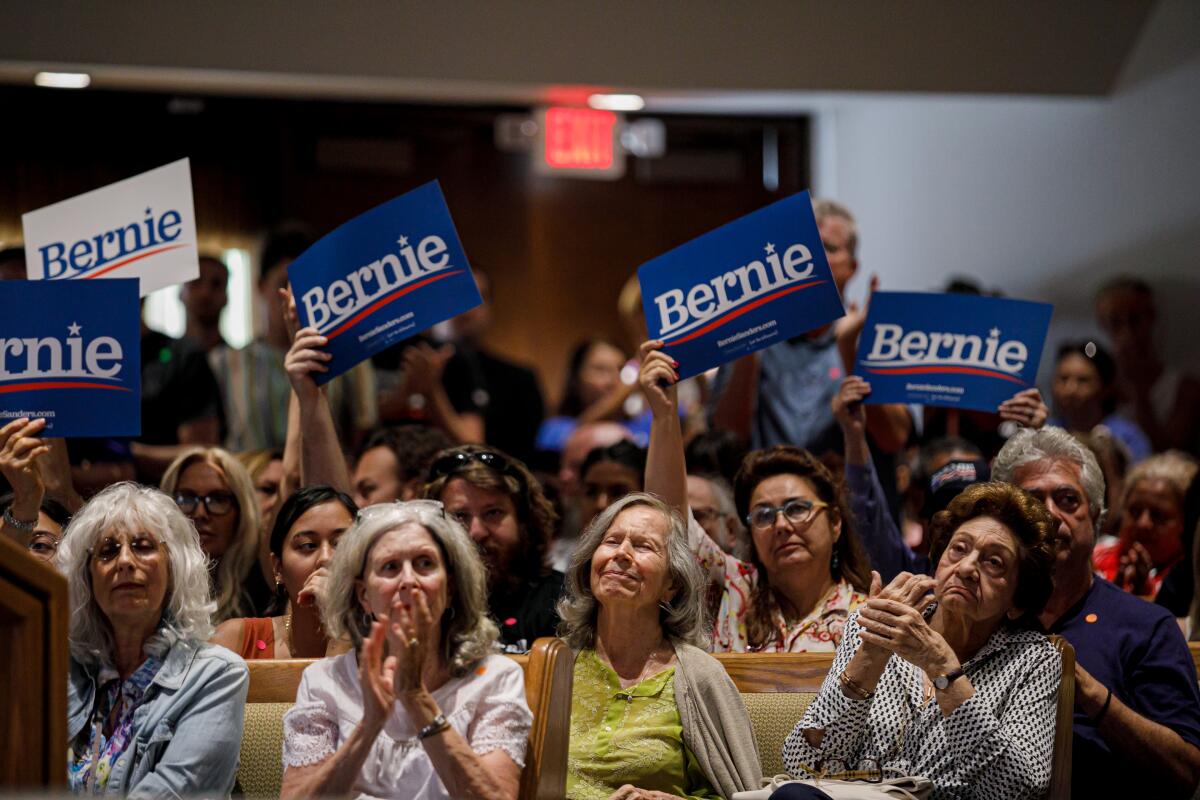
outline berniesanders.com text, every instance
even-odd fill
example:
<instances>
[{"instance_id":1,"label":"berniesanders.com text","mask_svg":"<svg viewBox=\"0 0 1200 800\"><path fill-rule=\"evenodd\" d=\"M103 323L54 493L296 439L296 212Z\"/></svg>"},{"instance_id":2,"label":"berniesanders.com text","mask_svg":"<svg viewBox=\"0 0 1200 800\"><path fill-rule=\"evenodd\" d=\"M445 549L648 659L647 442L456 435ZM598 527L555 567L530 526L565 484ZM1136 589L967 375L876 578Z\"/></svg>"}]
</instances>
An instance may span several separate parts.
<instances>
[{"instance_id":1,"label":"berniesanders.com text","mask_svg":"<svg viewBox=\"0 0 1200 800\"><path fill-rule=\"evenodd\" d=\"M769 320L767 322L739 332L727 338L717 340L717 344L720 348L725 346L774 327L778 324L776 320Z\"/></svg>"}]
</instances>

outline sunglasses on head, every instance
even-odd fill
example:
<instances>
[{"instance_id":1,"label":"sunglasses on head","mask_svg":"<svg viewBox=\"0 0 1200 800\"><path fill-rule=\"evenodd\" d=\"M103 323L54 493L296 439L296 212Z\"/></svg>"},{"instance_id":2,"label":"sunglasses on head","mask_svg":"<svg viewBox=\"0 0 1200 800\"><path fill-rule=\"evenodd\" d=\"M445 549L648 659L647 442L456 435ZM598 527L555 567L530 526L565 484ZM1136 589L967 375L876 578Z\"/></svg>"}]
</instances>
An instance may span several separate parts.
<instances>
[{"instance_id":1,"label":"sunglasses on head","mask_svg":"<svg viewBox=\"0 0 1200 800\"><path fill-rule=\"evenodd\" d=\"M440 478L454 475L466 468L472 463L478 463L502 475L514 477L523 492L526 488L524 477L518 468L502 454L492 451L480 451L476 452L456 451L436 459L430 468L429 481L435 481Z\"/></svg>"}]
</instances>

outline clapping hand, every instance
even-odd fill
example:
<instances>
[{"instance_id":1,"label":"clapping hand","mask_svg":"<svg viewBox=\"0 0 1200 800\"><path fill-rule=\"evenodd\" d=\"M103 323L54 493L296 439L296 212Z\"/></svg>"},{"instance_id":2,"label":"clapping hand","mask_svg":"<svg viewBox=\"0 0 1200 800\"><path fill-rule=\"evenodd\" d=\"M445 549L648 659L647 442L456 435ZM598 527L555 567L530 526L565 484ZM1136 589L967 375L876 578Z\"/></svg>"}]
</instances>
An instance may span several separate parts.
<instances>
[{"instance_id":1,"label":"clapping hand","mask_svg":"<svg viewBox=\"0 0 1200 800\"><path fill-rule=\"evenodd\" d=\"M424 593L418 587L397 591L390 613L387 637L390 651L397 654L397 663L395 687L398 699L403 703L426 691L425 680L425 669L431 655L437 652L437 630Z\"/></svg>"},{"instance_id":2,"label":"clapping hand","mask_svg":"<svg viewBox=\"0 0 1200 800\"><path fill-rule=\"evenodd\" d=\"M901 573L887 587L883 587L878 573L873 572L870 598L859 610L859 634L864 646L895 654L926 671L947 672L946 664L957 664L957 658L943 637L929 626L922 612L926 604L926 597L935 584L929 576Z\"/></svg>"}]
</instances>

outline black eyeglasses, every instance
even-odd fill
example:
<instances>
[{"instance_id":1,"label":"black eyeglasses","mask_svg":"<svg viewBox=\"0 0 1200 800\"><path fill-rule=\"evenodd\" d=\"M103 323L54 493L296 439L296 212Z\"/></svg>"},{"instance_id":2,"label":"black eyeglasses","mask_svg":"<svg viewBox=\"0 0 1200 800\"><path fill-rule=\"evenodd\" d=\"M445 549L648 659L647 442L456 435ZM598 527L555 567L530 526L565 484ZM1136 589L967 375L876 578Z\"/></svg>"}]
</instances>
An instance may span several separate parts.
<instances>
[{"instance_id":1,"label":"black eyeglasses","mask_svg":"<svg viewBox=\"0 0 1200 800\"><path fill-rule=\"evenodd\" d=\"M196 511L199 503L203 502L208 514L214 516L222 516L229 513L237 507L235 497L227 492L216 492L201 496L193 492L181 491L174 494L174 500L183 513L190 516Z\"/></svg>"},{"instance_id":2,"label":"black eyeglasses","mask_svg":"<svg viewBox=\"0 0 1200 800\"><path fill-rule=\"evenodd\" d=\"M503 475L512 477L516 480L521 491L524 492L527 488L523 474L510 460L500 453L492 451L481 451L473 452L460 450L441 457L434 461L430 468L429 481L435 481L442 477L450 476L458 473L474 462L481 464Z\"/></svg>"}]
</instances>

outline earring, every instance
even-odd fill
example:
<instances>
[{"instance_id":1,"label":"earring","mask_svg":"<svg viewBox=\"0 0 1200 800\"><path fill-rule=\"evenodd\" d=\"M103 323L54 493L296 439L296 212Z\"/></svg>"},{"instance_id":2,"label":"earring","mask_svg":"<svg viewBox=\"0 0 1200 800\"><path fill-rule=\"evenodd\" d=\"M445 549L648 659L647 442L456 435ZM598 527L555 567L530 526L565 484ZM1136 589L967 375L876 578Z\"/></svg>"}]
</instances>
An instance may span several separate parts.
<instances>
[{"instance_id":1,"label":"earring","mask_svg":"<svg viewBox=\"0 0 1200 800\"><path fill-rule=\"evenodd\" d=\"M837 571L840 562L839 555L836 549L832 553L830 563L830 568L831 572Z\"/></svg>"}]
</instances>

